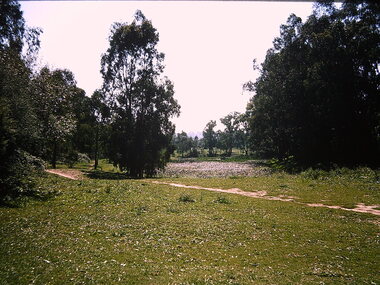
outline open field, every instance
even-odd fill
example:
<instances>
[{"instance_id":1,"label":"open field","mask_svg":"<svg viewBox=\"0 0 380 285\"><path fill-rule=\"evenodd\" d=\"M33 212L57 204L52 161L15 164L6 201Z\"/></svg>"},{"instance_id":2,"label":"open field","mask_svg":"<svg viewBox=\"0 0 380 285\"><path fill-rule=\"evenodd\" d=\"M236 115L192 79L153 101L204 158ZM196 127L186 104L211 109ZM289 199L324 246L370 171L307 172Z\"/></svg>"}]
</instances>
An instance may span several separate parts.
<instances>
[{"instance_id":1,"label":"open field","mask_svg":"<svg viewBox=\"0 0 380 285\"><path fill-rule=\"evenodd\" d=\"M209 178L187 177L173 177L139 180L123 179L118 175L98 175L93 177L109 179L85 178L81 180L72 180L51 174L41 177L38 182L41 191L57 191L59 195L46 201L32 201L20 208L0 208L0 283L5 284L380 284L379 216L370 214L307 206L293 202L258 199L239 195L184 188L152 183L156 181L225 189L238 188L247 192L264 191L271 197L290 197L297 202L355 207L357 203L380 205L380 185L374 173L369 170L361 170L356 173L347 171L333 175L314 174L291 175L282 173L257 175L253 177L229 176Z\"/></svg>"}]
</instances>

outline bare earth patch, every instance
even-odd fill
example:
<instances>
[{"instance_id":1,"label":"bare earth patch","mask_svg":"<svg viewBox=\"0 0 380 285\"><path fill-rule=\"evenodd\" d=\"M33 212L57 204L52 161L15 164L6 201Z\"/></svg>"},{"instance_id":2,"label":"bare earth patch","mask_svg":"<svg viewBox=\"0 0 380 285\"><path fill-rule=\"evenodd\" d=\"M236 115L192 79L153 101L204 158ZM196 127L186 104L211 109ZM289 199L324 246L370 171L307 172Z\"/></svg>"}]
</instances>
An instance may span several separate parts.
<instances>
[{"instance_id":1,"label":"bare earth patch","mask_svg":"<svg viewBox=\"0 0 380 285\"><path fill-rule=\"evenodd\" d=\"M58 175L69 179L76 180L80 180L84 178L83 174L81 171L73 169L47 169L46 172Z\"/></svg>"},{"instance_id":2,"label":"bare earth patch","mask_svg":"<svg viewBox=\"0 0 380 285\"><path fill-rule=\"evenodd\" d=\"M168 164L164 172L159 173L159 176L168 177L191 177L202 178L217 177L240 176L261 176L269 173L269 169L259 165L252 162L183 162L179 163L168 163Z\"/></svg>"},{"instance_id":3,"label":"bare earth patch","mask_svg":"<svg viewBox=\"0 0 380 285\"><path fill-rule=\"evenodd\" d=\"M379 205L366 205L362 203L357 204L355 208L345 208L340 206L328 205L316 203L305 203L293 201L295 197L281 195L281 197L271 196L267 196L267 192L265 191L246 192L238 188L226 189L213 188L205 187L190 185L186 185L174 183L157 181L149 181L152 183L159 184L163 184L175 187L205 190L232 194L236 194L249 197L262 199L269 200L274 200L288 202L293 202L301 205L305 205L311 207L321 207L333 209L337 209L362 213L367 213L380 216L380 210L376 210L376 208L379 208Z\"/></svg>"},{"instance_id":4,"label":"bare earth patch","mask_svg":"<svg viewBox=\"0 0 380 285\"><path fill-rule=\"evenodd\" d=\"M379 205L366 205L362 203L357 204L355 208L346 208L339 206L333 206L316 203L308 203L307 206L316 207L322 207L334 209L339 209L343 210L356 212L363 213L368 213L380 216L380 210L376 210L376 208L379 208Z\"/></svg>"},{"instance_id":5,"label":"bare earth patch","mask_svg":"<svg viewBox=\"0 0 380 285\"><path fill-rule=\"evenodd\" d=\"M237 175L235 176L248 176L248 172L253 174L249 176L260 175L267 173L265 168L254 169L252 165L245 163L205 162L188 162L184 163L173 163L169 164L169 175L179 176L179 173L187 173L181 177L221 177ZM192 185L186 185L174 183L148 180L145 181L157 184L163 184L176 187L191 189L196 189L240 195L248 197L270 200L274 200L288 202L292 202L311 207L319 207L363 213L367 213L380 216L380 210L376 209L380 207L380 205L366 205L362 203L357 204L355 208L345 208L340 206L320 204L321 203L305 203L294 201L295 197L283 195L277 196L267 196L267 191L256 191L250 192L244 191L238 188L225 189L204 187ZM71 179L76 180L80 180L85 177L81 171L73 169L48 169L47 172ZM165 171L165 176L168 177L168 175Z\"/></svg>"}]
</instances>

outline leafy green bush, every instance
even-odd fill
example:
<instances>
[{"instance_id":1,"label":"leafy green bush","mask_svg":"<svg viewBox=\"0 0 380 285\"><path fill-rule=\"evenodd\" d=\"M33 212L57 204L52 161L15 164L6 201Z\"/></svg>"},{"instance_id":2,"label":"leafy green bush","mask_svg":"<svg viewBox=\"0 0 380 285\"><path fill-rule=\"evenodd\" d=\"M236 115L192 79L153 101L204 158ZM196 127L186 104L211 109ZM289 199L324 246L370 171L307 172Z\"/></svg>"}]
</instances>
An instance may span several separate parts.
<instances>
[{"instance_id":1,"label":"leafy green bush","mask_svg":"<svg viewBox=\"0 0 380 285\"><path fill-rule=\"evenodd\" d=\"M284 171L292 173L299 171L299 167L298 164L297 164L294 156L289 156L283 159L278 159L274 158L268 161L268 163L269 167L276 171Z\"/></svg>"},{"instance_id":2,"label":"leafy green bush","mask_svg":"<svg viewBox=\"0 0 380 285\"><path fill-rule=\"evenodd\" d=\"M334 166L336 167L328 171L317 168L310 168L302 172L301 176L308 179L318 180L323 180L331 178L341 178L353 180L362 180L372 182L380 182L380 170L376 170L366 167L360 167L352 169L344 167L340 167Z\"/></svg>"},{"instance_id":3,"label":"leafy green bush","mask_svg":"<svg viewBox=\"0 0 380 285\"><path fill-rule=\"evenodd\" d=\"M10 205L19 198L27 196L41 197L41 193L35 188L35 181L34 177L36 173L44 170L46 165L44 161L31 155L25 151L15 150L3 163L0 170L0 204Z\"/></svg>"}]
</instances>

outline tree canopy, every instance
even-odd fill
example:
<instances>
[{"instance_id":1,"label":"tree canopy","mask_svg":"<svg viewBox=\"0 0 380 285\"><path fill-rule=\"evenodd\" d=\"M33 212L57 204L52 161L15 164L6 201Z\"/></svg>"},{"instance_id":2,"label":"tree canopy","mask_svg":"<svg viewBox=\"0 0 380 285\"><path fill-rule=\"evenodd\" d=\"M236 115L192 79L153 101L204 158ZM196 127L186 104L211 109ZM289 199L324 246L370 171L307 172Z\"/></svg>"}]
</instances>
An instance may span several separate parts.
<instances>
[{"instance_id":1,"label":"tree canopy","mask_svg":"<svg viewBox=\"0 0 380 285\"><path fill-rule=\"evenodd\" d=\"M300 162L306 164L326 163L353 164L378 164L380 157L380 106L379 85L380 81L379 64L380 53L379 10L380 4L373 2L344 2L339 10L329 0L316 4L313 13L304 24L295 14L290 16L286 24L281 26L281 35L273 41L273 47L268 52L260 71L261 75L254 84L246 84L247 88L255 93L248 107L250 117L251 139L254 150L264 156L283 158L293 156Z\"/></svg>"}]
</instances>

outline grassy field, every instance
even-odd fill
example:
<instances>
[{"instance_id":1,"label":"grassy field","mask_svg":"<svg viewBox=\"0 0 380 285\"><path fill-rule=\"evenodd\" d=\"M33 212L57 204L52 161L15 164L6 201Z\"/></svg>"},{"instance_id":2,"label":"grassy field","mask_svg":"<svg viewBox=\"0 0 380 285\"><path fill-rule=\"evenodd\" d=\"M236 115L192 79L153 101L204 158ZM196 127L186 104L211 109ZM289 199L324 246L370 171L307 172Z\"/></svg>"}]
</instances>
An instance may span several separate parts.
<instances>
[{"instance_id":1,"label":"grassy field","mask_svg":"<svg viewBox=\"0 0 380 285\"><path fill-rule=\"evenodd\" d=\"M331 209L309 207L290 202L260 200L242 196L153 184L150 180L128 180L116 175L92 176L105 179L85 179L80 181L70 180L47 173L37 181L41 191L56 191L58 195L46 201L31 201L20 208L0 208L0 284L380 284L379 216ZM354 175L350 172L332 175L310 173L301 175L273 174L259 177L193 178L159 179L185 184L224 188L239 188L246 191L265 190L270 195L293 195L300 201L315 202L352 207L359 202L369 205L380 203L378 181L369 172Z\"/></svg>"}]
</instances>

